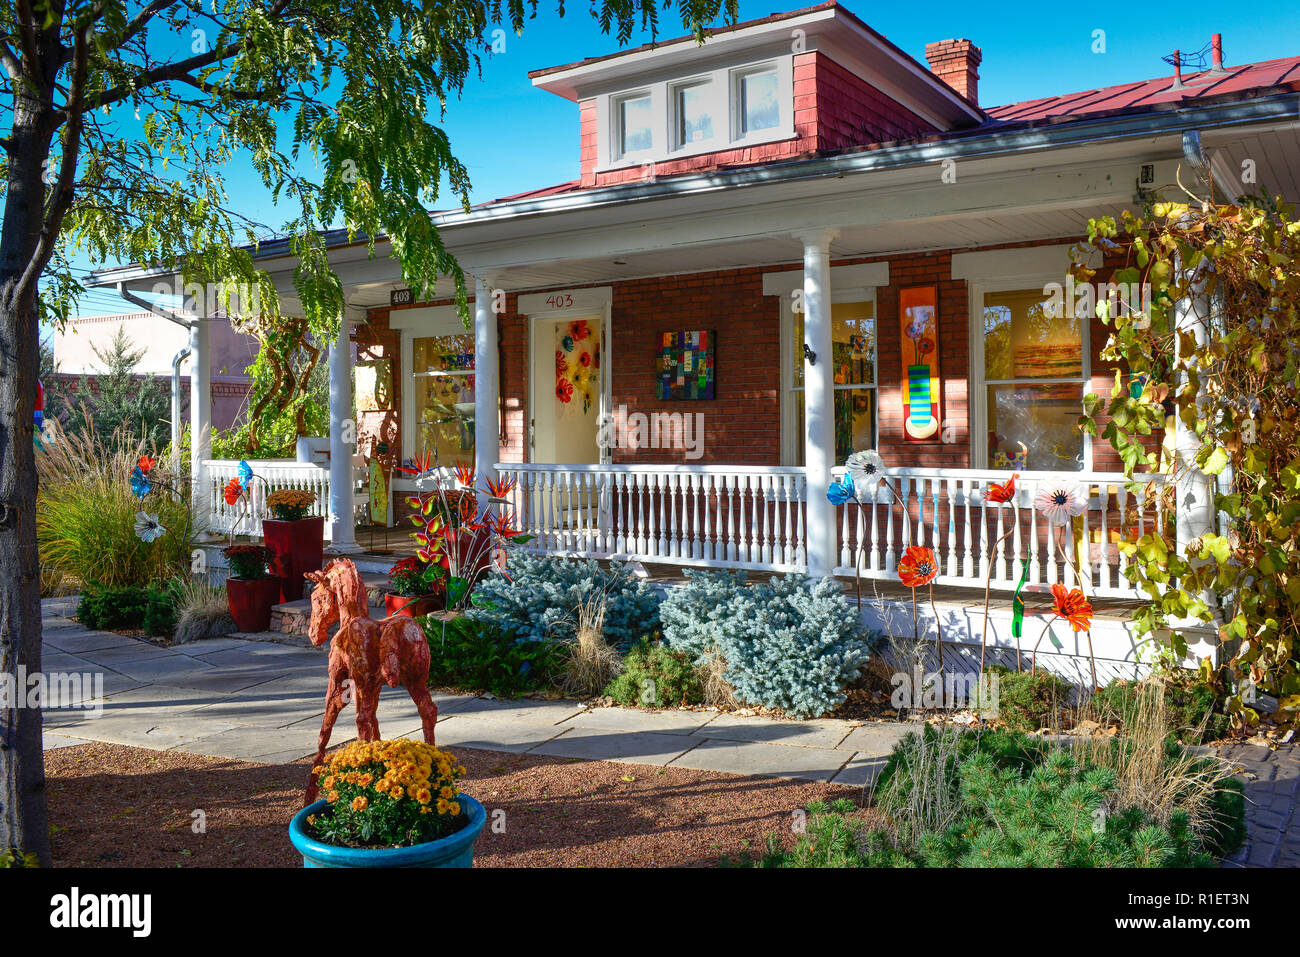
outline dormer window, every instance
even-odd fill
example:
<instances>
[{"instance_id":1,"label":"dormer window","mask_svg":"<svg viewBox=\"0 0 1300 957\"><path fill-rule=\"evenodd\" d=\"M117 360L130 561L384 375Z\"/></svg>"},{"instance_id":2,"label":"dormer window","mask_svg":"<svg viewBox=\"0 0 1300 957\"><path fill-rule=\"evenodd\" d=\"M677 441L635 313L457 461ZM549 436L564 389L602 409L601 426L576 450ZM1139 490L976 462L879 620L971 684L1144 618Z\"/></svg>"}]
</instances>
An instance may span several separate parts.
<instances>
[{"instance_id":1,"label":"dormer window","mask_svg":"<svg viewBox=\"0 0 1300 957\"><path fill-rule=\"evenodd\" d=\"M743 146L774 142L794 137L793 57L784 55L762 60L720 65L705 72L653 81L637 87L597 95L597 146L596 169L610 169L663 162Z\"/></svg>"},{"instance_id":2,"label":"dormer window","mask_svg":"<svg viewBox=\"0 0 1300 957\"><path fill-rule=\"evenodd\" d=\"M735 104L736 134L739 139L774 129L781 125L781 103L779 95L779 79L775 67L738 71L735 75Z\"/></svg>"},{"instance_id":3,"label":"dormer window","mask_svg":"<svg viewBox=\"0 0 1300 957\"><path fill-rule=\"evenodd\" d=\"M621 97L616 100L615 118L616 128L615 142L620 159L635 157L639 154L648 154L654 149L653 122L653 104L650 92L642 92Z\"/></svg>"},{"instance_id":4,"label":"dormer window","mask_svg":"<svg viewBox=\"0 0 1300 957\"><path fill-rule=\"evenodd\" d=\"M714 122L713 83L708 80L684 83L674 87L672 104L675 133L674 148L690 148L712 141L714 137Z\"/></svg>"}]
</instances>

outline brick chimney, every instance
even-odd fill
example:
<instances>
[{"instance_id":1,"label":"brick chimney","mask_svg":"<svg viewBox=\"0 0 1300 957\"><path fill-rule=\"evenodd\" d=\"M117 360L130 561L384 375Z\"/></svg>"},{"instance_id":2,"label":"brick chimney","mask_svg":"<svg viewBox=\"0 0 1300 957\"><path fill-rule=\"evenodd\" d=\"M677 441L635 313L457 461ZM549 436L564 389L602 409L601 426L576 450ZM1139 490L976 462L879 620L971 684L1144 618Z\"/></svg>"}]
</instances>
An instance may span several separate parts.
<instances>
[{"instance_id":1,"label":"brick chimney","mask_svg":"<svg viewBox=\"0 0 1300 957\"><path fill-rule=\"evenodd\" d=\"M967 39L949 39L926 45L925 55L932 72L941 79L974 106L978 107L978 67L982 60L982 51Z\"/></svg>"}]
</instances>

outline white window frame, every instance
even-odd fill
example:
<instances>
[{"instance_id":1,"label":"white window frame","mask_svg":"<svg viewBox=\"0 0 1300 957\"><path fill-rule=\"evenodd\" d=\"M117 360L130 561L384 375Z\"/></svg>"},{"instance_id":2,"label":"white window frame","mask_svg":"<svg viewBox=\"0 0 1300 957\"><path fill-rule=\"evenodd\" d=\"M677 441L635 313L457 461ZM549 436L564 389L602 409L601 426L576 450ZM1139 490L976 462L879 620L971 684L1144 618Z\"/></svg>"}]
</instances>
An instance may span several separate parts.
<instances>
[{"instance_id":1,"label":"white window frame","mask_svg":"<svg viewBox=\"0 0 1300 957\"><path fill-rule=\"evenodd\" d=\"M734 63L687 76L676 76L597 95L597 173L667 161L690 156L794 139L793 53L738 64ZM777 75L780 122L776 128L738 136L738 77L774 69ZM681 86L709 83L714 101L714 135L711 139L689 144L680 143L677 133L675 93ZM651 99L652 125L652 149L627 154L621 153L622 137L619 103L648 93Z\"/></svg>"},{"instance_id":2,"label":"white window frame","mask_svg":"<svg viewBox=\"0 0 1300 957\"><path fill-rule=\"evenodd\" d=\"M658 112L655 91L650 87L621 93L610 99L611 132L610 153L619 162L634 163L650 159L659 151L659 133L657 119ZM647 149L632 151L623 151L624 133L622 105L625 103L646 98L649 102L649 127L651 135L651 145Z\"/></svg>"},{"instance_id":3,"label":"white window frame","mask_svg":"<svg viewBox=\"0 0 1300 957\"><path fill-rule=\"evenodd\" d=\"M781 462L784 467L796 462L798 449L804 445L804 436L795 432L794 425L797 420L795 405L795 394L800 388L793 385L793 363L796 345L793 340L793 297L785 295L781 297L781 374L780 378L781 398ZM877 287L871 286L836 288L832 277L832 304L871 302L876 341L873 353L873 381L871 385L859 384L832 385L832 391L848 391L868 388L873 390L875 403L873 419L872 449L878 446L880 405L879 377L880 325L877 304ZM830 361L830 357L818 356L817 362Z\"/></svg>"},{"instance_id":4,"label":"white window frame","mask_svg":"<svg viewBox=\"0 0 1300 957\"><path fill-rule=\"evenodd\" d=\"M748 77L769 73L775 73L777 82L777 97L779 107L784 105L787 92L792 93L783 88L780 71L776 61L732 69L729 76L730 100L729 108L732 145L746 145L752 142L761 142L771 137L773 131L782 129L785 125L784 109L782 109L776 127L749 132L743 128L743 117L741 109L743 80Z\"/></svg>"},{"instance_id":5,"label":"white window frame","mask_svg":"<svg viewBox=\"0 0 1300 957\"><path fill-rule=\"evenodd\" d=\"M719 95L719 87L712 75L704 75L668 83L668 111L670 147L674 155L683 155L691 152L712 151L720 148L719 143L724 142L719 135L720 130L726 129L729 109L726 99ZM713 121L713 135L698 141L687 141L682 137L679 94L682 90L702 87L707 91L704 98Z\"/></svg>"},{"instance_id":6,"label":"white window frame","mask_svg":"<svg viewBox=\"0 0 1300 957\"><path fill-rule=\"evenodd\" d=\"M439 337L453 335L474 335L473 331L466 329L455 305L398 310L390 312L389 330L400 332L401 394L400 424L401 440L401 457L403 462L413 458L417 425L415 421L415 383L417 378L435 375L427 372L416 373L413 367L413 342L415 338ZM393 489L410 491L416 488L413 479L393 477ZM457 372L443 372L444 375L474 374L476 370L464 370Z\"/></svg>"},{"instance_id":7,"label":"white window frame","mask_svg":"<svg viewBox=\"0 0 1300 957\"><path fill-rule=\"evenodd\" d=\"M1081 415L1083 397L1091 387L1091 363L1090 317L1080 317L1081 345L1082 351L1080 376L1074 376L1021 379L985 379L984 298L985 294L1045 288L1050 283L1063 284L1064 275L1048 272L1038 272L1017 276L1006 276L978 281L968 281L969 315L970 392L969 399L971 468L989 468L988 437L989 426L987 390L990 385L1045 385L1077 382L1080 387L1079 398ZM1075 475L1093 471L1093 443L1091 434L1083 433L1083 466ZM1056 470L1033 469L1032 465L1025 471L1049 473Z\"/></svg>"}]
</instances>

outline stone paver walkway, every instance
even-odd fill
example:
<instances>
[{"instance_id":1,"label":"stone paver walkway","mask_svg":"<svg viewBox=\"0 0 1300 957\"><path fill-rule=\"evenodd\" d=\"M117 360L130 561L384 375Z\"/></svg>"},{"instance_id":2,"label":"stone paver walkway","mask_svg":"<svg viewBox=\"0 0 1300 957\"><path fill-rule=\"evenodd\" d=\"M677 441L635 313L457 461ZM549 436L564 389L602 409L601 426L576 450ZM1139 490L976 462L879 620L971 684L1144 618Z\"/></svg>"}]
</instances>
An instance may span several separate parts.
<instances>
[{"instance_id":1,"label":"stone paver walkway","mask_svg":"<svg viewBox=\"0 0 1300 957\"><path fill-rule=\"evenodd\" d=\"M97 712L73 707L45 712L45 748L96 741L270 763L289 762L315 753L326 689L325 650L248 637L223 638L167 648L111 633L89 631L71 618L72 601L51 599L43 603L43 671L103 676L103 702ZM863 786L873 781L895 744L911 728L904 724L874 724L832 719L803 722L705 712L589 709L577 702L434 695L439 708L438 745L610 761L803 779ZM378 717L385 737L421 736L421 719L403 689L382 689ZM340 714L331 742L338 745L356 737L351 708Z\"/></svg>"},{"instance_id":2,"label":"stone paver walkway","mask_svg":"<svg viewBox=\"0 0 1300 957\"><path fill-rule=\"evenodd\" d=\"M1266 747L1241 744L1224 749L1220 755L1238 768L1245 785L1248 838L1244 846L1226 862L1226 866L1265 867L1300 867L1300 815L1295 808L1300 796L1300 747L1293 743L1273 751Z\"/></svg>"}]
</instances>

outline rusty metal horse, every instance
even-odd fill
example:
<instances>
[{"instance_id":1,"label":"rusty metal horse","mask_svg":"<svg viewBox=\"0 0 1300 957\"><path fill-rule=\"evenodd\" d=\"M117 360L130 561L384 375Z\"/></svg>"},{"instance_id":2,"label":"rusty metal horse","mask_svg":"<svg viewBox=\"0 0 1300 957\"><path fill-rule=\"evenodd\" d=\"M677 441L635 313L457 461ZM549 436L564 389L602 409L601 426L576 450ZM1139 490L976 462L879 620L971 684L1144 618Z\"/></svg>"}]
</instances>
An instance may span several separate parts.
<instances>
[{"instance_id":1,"label":"rusty metal horse","mask_svg":"<svg viewBox=\"0 0 1300 957\"><path fill-rule=\"evenodd\" d=\"M350 696L355 706L358 739L365 741L380 740L377 712L381 682L393 687L404 684L420 715L425 741L433 745L438 711L427 687L431 656L423 630L413 618L398 615L379 620L370 619L367 593L354 563L346 559L336 559L320 571L306 573L305 577L316 584L311 595L310 641L318 647L329 639L328 627L338 621L339 628L331 643L328 667L329 681L326 706L313 767L322 763L336 719ZM307 805L316 799L317 785L313 775L306 790Z\"/></svg>"}]
</instances>

